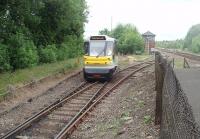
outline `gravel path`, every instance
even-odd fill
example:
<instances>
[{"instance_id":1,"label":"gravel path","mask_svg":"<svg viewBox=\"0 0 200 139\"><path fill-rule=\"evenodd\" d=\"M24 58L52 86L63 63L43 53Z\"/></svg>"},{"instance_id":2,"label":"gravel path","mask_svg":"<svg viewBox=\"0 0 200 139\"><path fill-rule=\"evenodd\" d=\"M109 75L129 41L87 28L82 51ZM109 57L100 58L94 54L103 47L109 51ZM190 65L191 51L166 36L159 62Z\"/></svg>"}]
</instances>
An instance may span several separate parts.
<instances>
[{"instance_id":1,"label":"gravel path","mask_svg":"<svg viewBox=\"0 0 200 139\"><path fill-rule=\"evenodd\" d=\"M154 126L155 97L156 93L155 92L155 85L154 68L152 67L139 73L132 77L124 83L107 97L97 106L77 129L70 137L72 139L131 139L157 139L158 137L159 127Z\"/></svg>"}]
</instances>

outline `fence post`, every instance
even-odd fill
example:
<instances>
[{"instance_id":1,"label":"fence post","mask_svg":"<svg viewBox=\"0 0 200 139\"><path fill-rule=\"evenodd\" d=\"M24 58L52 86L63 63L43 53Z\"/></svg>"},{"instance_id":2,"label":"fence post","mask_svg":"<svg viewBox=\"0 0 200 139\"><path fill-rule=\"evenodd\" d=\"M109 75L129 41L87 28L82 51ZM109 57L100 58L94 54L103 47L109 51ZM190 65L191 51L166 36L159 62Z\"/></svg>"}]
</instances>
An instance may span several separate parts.
<instances>
[{"instance_id":1,"label":"fence post","mask_svg":"<svg viewBox=\"0 0 200 139\"><path fill-rule=\"evenodd\" d=\"M190 66L186 58L184 58L184 68L190 68Z\"/></svg>"},{"instance_id":2,"label":"fence post","mask_svg":"<svg viewBox=\"0 0 200 139\"><path fill-rule=\"evenodd\" d=\"M185 58L184 56L183 68L186 68L185 63Z\"/></svg>"},{"instance_id":3,"label":"fence post","mask_svg":"<svg viewBox=\"0 0 200 139\"><path fill-rule=\"evenodd\" d=\"M163 64L160 58L160 53L155 53L155 69L156 85L156 102L155 117L155 125L159 125L161 121L162 113L162 92L163 84L164 76L164 72L162 67L161 64Z\"/></svg>"}]
</instances>

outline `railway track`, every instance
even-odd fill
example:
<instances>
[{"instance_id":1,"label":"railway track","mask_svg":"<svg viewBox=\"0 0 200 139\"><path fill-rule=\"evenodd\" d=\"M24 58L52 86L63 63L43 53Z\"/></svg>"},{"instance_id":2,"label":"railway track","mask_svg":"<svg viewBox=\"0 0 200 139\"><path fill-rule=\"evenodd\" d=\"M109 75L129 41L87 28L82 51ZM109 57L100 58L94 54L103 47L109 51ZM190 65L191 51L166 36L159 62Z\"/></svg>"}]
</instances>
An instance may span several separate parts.
<instances>
[{"instance_id":1,"label":"railway track","mask_svg":"<svg viewBox=\"0 0 200 139\"><path fill-rule=\"evenodd\" d=\"M79 86L73 90L66 96L42 110L28 119L23 123L19 125L14 129L10 131L0 138L5 139L15 138L22 139L26 138L37 139L52 138L59 139L63 139L67 137L74 131L76 127L83 119L88 113L90 111L107 95L124 81L135 73L141 71L141 70L150 66L153 64L153 61L148 61L128 67L116 73L111 81L103 83L98 82L90 83L84 82Z\"/></svg>"},{"instance_id":2,"label":"railway track","mask_svg":"<svg viewBox=\"0 0 200 139\"><path fill-rule=\"evenodd\" d=\"M167 49L157 49L162 52L162 51L168 53L169 53L183 57L188 59L196 61L200 61L200 56L198 55L193 54L185 52L173 51L171 51Z\"/></svg>"}]
</instances>

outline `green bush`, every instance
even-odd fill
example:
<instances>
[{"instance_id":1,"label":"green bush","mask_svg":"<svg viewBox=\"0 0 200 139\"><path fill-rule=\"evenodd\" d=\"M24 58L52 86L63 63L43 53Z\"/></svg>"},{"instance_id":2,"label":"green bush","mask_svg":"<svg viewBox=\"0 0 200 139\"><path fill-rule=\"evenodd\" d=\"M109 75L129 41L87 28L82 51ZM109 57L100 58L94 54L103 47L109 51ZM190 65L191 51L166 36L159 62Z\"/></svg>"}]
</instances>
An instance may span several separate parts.
<instances>
[{"instance_id":1,"label":"green bush","mask_svg":"<svg viewBox=\"0 0 200 139\"><path fill-rule=\"evenodd\" d=\"M39 54L40 58L40 63L51 63L56 62L57 56L56 55L57 47L56 49L55 45L49 45L45 48L43 48L41 49Z\"/></svg>"},{"instance_id":2,"label":"green bush","mask_svg":"<svg viewBox=\"0 0 200 139\"><path fill-rule=\"evenodd\" d=\"M74 35L68 35L65 39L64 45L65 44L67 48L66 51L67 58L73 58L81 55L82 53L83 55L83 46L82 48L83 44L83 39L82 37L78 37Z\"/></svg>"},{"instance_id":3,"label":"green bush","mask_svg":"<svg viewBox=\"0 0 200 139\"><path fill-rule=\"evenodd\" d=\"M83 53L82 46L82 42L83 42L82 38L77 38L76 36L70 35L65 38L65 42L60 45L57 45L57 48L56 45L48 45L48 46L44 48L40 48L39 52L40 62L41 63L50 63L63 60L70 58L73 58L78 56L82 54Z\"/></svg>"},{"instance_id":4,"label":"green bush","mask_svg":"<svg viewBox=\"0 0 200 139\"><path fill-rule=\"evenodd\" d=\"M17 49L17 53L16 53L17 55L16 59L14 61L16 65L16 68L21 68L32 67L38 64L38 57L36 48L33 44L31 47L31 45L29 46L23 46Z\"/></svg>"},{"instance_id":5,"label":"green bush","mask_svg":"<svg viewBox=\"0 0 200 139\"><path fill-rule=\"evenodd\" d=\"M9 57L8 48L6 45L0 44L0 72L8 70L11 68L9 61Z\"/></svg>"},{"instance_id":6,"label":"green bush","mask_svg":"<svg viewBox=\"0 0 200 139\"><path fill-rule=\"evenodd\" d=\"M68 54L68 49L66 45L65 44L61 44L57 49L57 60L59 61L67 59L68 56L67 52Z\"/></svg>"},{"instance_id":7,"label":"green bush","mask_svg":"<svg viewBox=\"0 0 200 139\"><path fill-rule=\"evenodd\" d=\"M9 53L11 60L11 64L14 69L30 67L34 66L38 64L38 60L39 60L37 49L32 40L30 40L24 36L25 35L21 33L17 33L16 35L11 36L10 40L9 41L9 45L10 45L9 49Z\"/></svg>"}]
</instances>

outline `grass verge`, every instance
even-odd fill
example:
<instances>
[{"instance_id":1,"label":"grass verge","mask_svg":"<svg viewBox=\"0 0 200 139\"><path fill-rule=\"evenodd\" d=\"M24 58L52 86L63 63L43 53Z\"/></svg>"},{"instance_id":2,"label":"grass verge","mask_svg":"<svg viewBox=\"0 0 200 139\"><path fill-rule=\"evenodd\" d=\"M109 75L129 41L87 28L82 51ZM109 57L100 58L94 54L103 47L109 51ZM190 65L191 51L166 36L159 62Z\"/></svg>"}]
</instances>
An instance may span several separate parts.
<instances>
[{"instance_id":1,"label":"grass verge","mask_svg":"<svg viewBox=\"0 0 200 139\"><path fill-rule=\"evenodd\" d=\"M9 85L20 86L31 81L32 80L37 80L51 75L55 74L59 72L68 71L80 68L82 66L82 62L78 62L78 58L73 58L75 59L70 59L63 61L55 62L57 63L44 64L34 67L25 69L21 69L17 70L14 72L9 72L1 73L0 76L0 99L6 95L6 89Z\"/></svg>"},{"instance_id":2,"label":"grass verge","mask_svg":"<svg viewBox=\"0 0 200 139\"><path fill-rule=\"evenodd\" d=\"M151 57L152 56L147 54L144 54L140 55L132 55L132 56L135 60L136 61L142 61L146 59Z\"/></svg>"},{"instance_id":3,"label":"grass verge","mask_svg":"<svg viewBox=\"0 0 200 139\"><path fill-rule=\"evenodd\" d=\"M183 68L184 61L182 60L184 59L175 59L174 62L174 68L179 68L177 69Z\"/></svg>"},{"instance_id":4,"label":"grass verge","mask_svg":"<svg viewBox=\"0 0 200 139\"><path fill-rule=\"evenodd\" d=\"M120 68L121 67L122 68L129 65L134 63L135 62L144 61L144 60L149 58L153 56L152 55L144 54L140 55L131 55L119 56L118 60Z\"/></svg>"}]
</instances>

